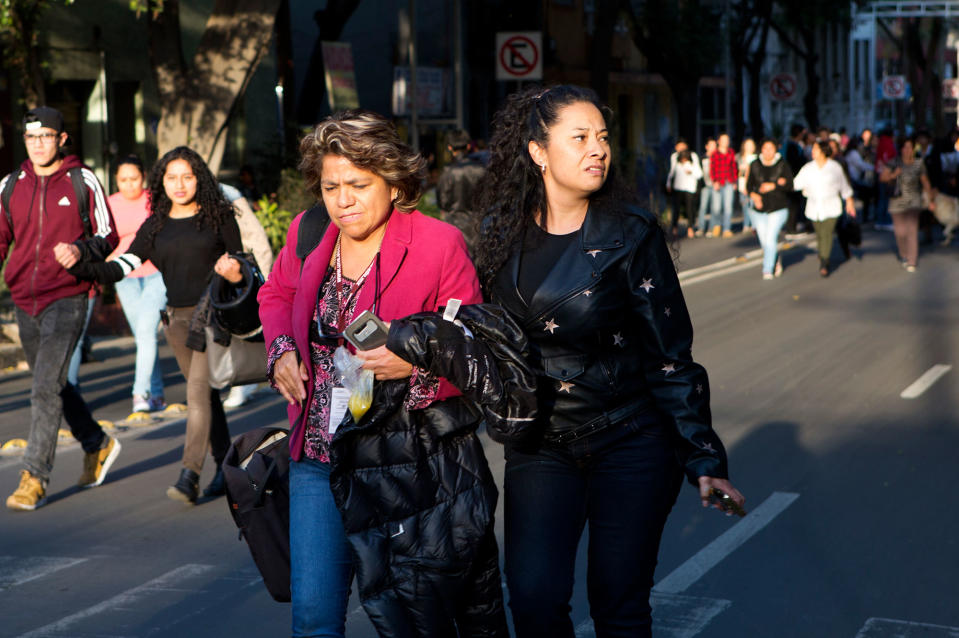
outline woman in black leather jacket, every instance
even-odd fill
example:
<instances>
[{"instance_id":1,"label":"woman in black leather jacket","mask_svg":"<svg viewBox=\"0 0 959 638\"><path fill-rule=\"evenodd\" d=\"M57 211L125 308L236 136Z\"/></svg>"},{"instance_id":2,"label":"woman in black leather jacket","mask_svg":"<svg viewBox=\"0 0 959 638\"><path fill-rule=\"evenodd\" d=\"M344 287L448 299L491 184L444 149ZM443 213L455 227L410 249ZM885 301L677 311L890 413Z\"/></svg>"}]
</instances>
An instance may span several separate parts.
<instances>
[{"instance_id":1,"label":"woman in black leather jacket","mask_svg":"<svg viewBox=\"0 0 959 638\"><path fill-rule=\"evenodd\" d=\"M685 473L707 507L710 488L719 488L741 505L744 497L729 483L725 451L710 422L708 375L691 357L692 328L668 248L654 215L636 206L612 173L606 111L591 90L568 85L512 95L494 121L490 164L478 204L489 213L478 253L478 268L488 299L505 307L529 337L530 362L537 373L538 421L531 437L506 444L505 499L505 567L516 636L570 638L575 634L569 615L576 551L585 524L589 523L588 584L591 613L598 637L651 635L649 596L661 533Z\"/></svg>"}]
</instances>

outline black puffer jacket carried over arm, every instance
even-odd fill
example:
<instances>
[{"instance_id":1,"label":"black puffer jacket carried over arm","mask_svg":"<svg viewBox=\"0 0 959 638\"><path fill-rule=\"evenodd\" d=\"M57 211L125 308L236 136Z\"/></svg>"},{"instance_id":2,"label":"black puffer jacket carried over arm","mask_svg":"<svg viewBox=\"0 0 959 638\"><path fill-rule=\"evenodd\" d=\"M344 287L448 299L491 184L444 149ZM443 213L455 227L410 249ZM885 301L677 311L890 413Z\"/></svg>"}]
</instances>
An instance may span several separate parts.
<instances>
[{"instance_id":1,"label":"black puffer jacket carried over arm","mask_svg":"<svg viewBox=\"0 0 959 638\"><path fill-rule=\"evenodd\" d=\"M535 416L534 377L521 356L526 344L520 330L501 309L488 306L463 306L458 317L473 336L436 313L423 313L392 322L388 348L403 359L444 377L467 395L433 403L424 409L408 410L404 405L409 385L406 380L377 382L371 408L357 424L348 414L334 436L331 447L331 486L354 556L360 599L381 637L508 637L493 523L497 492L476 430L485 413L489 427L503 437L521 437Z\"/></svg>"}]
</instances>

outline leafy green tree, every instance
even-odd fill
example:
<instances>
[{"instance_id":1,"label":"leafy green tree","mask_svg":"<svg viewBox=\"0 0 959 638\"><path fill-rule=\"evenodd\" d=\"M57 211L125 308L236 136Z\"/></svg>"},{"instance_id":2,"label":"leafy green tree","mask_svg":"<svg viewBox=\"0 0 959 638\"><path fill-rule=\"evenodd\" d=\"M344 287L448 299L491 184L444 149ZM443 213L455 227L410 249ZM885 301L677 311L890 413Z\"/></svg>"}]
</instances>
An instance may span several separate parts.
<instances>
[{"instance_id":1,"label":"leafy green tree","mask_svg":"<svg viewBox=\"0 0 959 638\"><path fill-rule=\"evenodd\" d=\"M73 0L0 0L0 43L2 43L4 66L13 73L19 83L27 109L42 105L45 101L44 78L38 40L38 25L45 11L53 4L72 4Z\"/></svg>"}]
</instances>

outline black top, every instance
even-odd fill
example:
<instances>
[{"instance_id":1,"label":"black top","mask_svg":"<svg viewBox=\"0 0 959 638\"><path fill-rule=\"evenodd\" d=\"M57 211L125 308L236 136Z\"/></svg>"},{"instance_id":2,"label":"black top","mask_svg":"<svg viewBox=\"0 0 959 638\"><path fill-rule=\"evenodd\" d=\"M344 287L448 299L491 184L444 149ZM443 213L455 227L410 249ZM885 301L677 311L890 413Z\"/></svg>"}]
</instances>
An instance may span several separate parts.
<instances>
[{"instance_id":1,"label":"black top","mask_svg":"<svg viewBox=\"0 0 959 638\"><path fill-rule=\"evenodd\" d=\"M231 217L220 227L218 232L206 225L198 230L194 218L168 218L151 243L147 240L158 220L152 215L141 226L127 252L132 253L144 261L150 260L162 274L167 291L167 304L173 307L183 307L195 305L208 285L215 263L224 252L241 252L242 247L239 229L235 219Z\"/></svg>"},{"instance_id":2,"label":"black top","mask_svg":"<svg viewBox=\"0 0 959 638\"><path fill-rule=\"evenodd\" d=\"M788 207L789 203L788 195L793 189L793 173L786 161L780 159L769 165L764 164L761 159L755 159L750 166L746 187L748 193L759 193L760 184L771 182L775 184L775 189L764 194L760 193L762 208L756 211L760 213L770 213ZM780 178L785 180L784 184L777 183Z\"/></svg>"},{"instance_id":3,"label":"black top","mask_svg":"<svg viewBox=\"0 0 959 638\"><path fill-rule=\"evenodd\" d=\"M236 253L242 251L240 231L234 217L229 217L220 228L215 230L207 225L197 230L195 218L168 218L152 240L150 238L157 223L157 218L151 215L143 223L126 253L113 261L99 262L81 247L81 261L69 271L77 277L105 282L119 281L140 263L150 260L161 273L167 290L167 304L172 307L186 307L196 305L208 286L216 262L224 252ZM123 258L132 253L139 261Z\"/></svg>"},{"instance_id":4,"label":"black top","mask_svg":"<svg viewBox=\"0 0 959 638\"><path fill-rule=\"evenodd\" d=\"M529 303L537 289L572 242L581 235L579 230L569 234L561 235L550 234L536 224L526 234L521 258L518 285L520 293L525 301Z\"/></svg>"}]
</instances>

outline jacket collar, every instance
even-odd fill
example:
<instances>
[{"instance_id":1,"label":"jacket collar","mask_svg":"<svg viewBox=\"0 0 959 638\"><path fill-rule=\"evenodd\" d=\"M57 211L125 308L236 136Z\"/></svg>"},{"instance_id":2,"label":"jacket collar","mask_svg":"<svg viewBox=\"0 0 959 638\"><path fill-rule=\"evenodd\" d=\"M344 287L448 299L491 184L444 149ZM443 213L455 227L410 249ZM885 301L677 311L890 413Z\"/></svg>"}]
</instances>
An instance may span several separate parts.
<instances>
[{"instance_id":1,"label":"jacket collar","mask_svg":"<svg viewBox=\"0 0 959 638\"><path fill-rule=\"evenodd\" d=\"M600 210L595 205L591 205L584 220L582 236L582 245L584 253L593 250L604 250L618 248L624 246L624 233L621 219L618 215L606 210Z\"/></svg>"}]
</instances>

